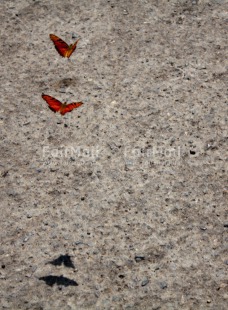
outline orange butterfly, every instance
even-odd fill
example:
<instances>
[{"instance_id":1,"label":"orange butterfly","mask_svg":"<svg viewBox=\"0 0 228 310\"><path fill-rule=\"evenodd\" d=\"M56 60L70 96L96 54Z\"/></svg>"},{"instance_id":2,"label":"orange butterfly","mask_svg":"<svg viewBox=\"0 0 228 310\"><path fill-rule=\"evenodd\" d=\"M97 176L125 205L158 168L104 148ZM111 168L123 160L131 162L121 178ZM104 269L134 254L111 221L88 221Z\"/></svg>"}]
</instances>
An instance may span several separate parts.
<instances>
[{"instance_id":1,"label":"orange butterfly","mask_svg":"<svg viewBox=\"0 0 228 310\"><path fill-rule=\"evenodd\" d=\"M42 94L42 98L46 101L50 109L54 112L58 112L62 115L65 115L65 113L70 112L74 109L77 108L83 104L82 102L77 102L68 104L66 103L62 103L56 99L48 95Z\"/></svg>"},{"instance_id":2,"label":"orange butterfly","mask_svg":"<svg viewBox=\"0 0 228 310\"><path fill-rule=\"evenodd\" d=\"M77 44L79 40L79 39L73 44L71 44L69 45L57 36L53 34L50 34L50 38L53 42L55 46L55 47L58 52L62 57L66 57L69 58L76 48Z\"/></svg>"}]
</instances>

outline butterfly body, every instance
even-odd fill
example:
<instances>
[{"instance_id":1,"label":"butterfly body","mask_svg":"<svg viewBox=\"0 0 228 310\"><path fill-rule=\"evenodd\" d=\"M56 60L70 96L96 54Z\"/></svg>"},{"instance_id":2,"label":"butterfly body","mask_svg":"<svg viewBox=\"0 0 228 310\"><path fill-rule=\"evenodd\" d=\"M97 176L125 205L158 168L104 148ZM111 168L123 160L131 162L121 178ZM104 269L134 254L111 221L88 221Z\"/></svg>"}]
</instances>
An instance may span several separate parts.
<instances>
[{"instance_id":1,"label":"butterfly body","mask_svg":"<svg viewBox=\"0 0 228 310\"><path fill-rule=\"evenodd\" d=\"M42 94L42 98L46 101L50 109L54 112L58 112L62 115L64 115L68 112L70 112L74 109L77 108L83 104L82 102L76 102L68 104L65 102L63 103L53 97L52 97L48 95Z\"/></svg>"},{"instance_id":2,"label":"butterfly body","mask_svg":"<svg viewBox=\"0 0 228 310\"><path fill-rule=\"evenodd\" d=\"M50 38L54 44L56 49L61 56L64 57L69 58L75 50L77 46L79 39L73 44L71 44L69 45L60 38L57 36L53 34L50 34Z\"/></svg>"}]
</instances>

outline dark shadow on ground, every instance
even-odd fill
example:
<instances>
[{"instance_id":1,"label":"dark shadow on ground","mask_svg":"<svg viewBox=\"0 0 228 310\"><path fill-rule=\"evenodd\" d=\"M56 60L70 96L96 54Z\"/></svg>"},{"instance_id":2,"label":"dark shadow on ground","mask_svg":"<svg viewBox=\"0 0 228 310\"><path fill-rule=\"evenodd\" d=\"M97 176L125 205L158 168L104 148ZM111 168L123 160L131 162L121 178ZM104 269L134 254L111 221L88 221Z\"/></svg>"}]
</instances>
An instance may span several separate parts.
<instances>
[{"instance_id":1,"label":"dark shadow on ground","mask_svg":"<svg viewBox=\"0 0 228 310\"><path fill-rule=\"evenodd\" d=\"M62 276L56 276L51 275L47 276L41 277L38 279L44 281L47 285L52 286L55 284L65 286L65 287L70 286L78 286L78 283L75 281L71 279L65 277L61 275Z\"/></svg>"},{"instance_id":2,"label":"dark shadow on ground","mask_svg":"<svg viewBox=\"0 0 228 310\"><path fill-rule=\"evenodd\" d=\"M59 266L63 264L66 267L71 268L75 268L75 267L72 261L70 256L67 254L65 255L61 255L56 259L52 261L48 262L49 263L55 266Z\"/></svg>"}]
</instances>

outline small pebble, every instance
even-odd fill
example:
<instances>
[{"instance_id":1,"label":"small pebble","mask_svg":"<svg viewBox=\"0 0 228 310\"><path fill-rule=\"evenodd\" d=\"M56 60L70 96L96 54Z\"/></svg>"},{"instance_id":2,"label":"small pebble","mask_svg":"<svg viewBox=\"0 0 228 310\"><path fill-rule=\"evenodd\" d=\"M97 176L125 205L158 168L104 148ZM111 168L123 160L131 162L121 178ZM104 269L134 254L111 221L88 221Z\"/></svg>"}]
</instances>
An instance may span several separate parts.
<instances>
[{"instance_id":1,"label":"small pebble","mask_svg":"<svg viewBox=\"0 0 228 310\"><path fill-rule=\"evenodd\" d=\"M164 282L160 282L159 284L161 289L164 289L168 287L166 286L168 286L166 282L162 281Z\"/></svg>"},{"instance_id":2,"label":"small pebble","mask_svg":"<svg viewBox=\"0 0 228 310\"><path fill-rule=\"evenodd\" d=\"M79 37L76 33L72 32L72 39L77 39Z\"/></svg>"},{"instance_id":3,"label":"small pebble","mask_svg":"<svg viewBox=\"0 0 228 310\"><path fill-rule=\"evenodd\" d=\"M25 236L25 239L24 237L23 242L27 242L28 241L30 236Z\"/></svg>"},{"instance_id":4,"label":"small pebble","mask_svg":"<svg viewBox=\"0 0 228 310\"><path fill-rule=\"evenodd\" d=\"M145 260L145 256L141 255L136 255L135 257L135 261L137 262L141 262L139 261Z\"/></svg>"},{"instance_id":5,"label":"small pebble","mask_svg":"<svg viewBox=\"0 0 228 310\"><path fill-rule=\"evenodd\" d=\"M81 241L77 241L76 240L75 245L79 245L84 243Z\"/></svg>"},{"instance_id":6,"label":"small pebble","mask_svg":"<svg viewBox=\"0 0 228 310\"><path fill-rule=\"evenodd\" d=\"M148 278L144 278L141 283L141 286L146 286L149 282Z\"/></svg>"}]
</instances>

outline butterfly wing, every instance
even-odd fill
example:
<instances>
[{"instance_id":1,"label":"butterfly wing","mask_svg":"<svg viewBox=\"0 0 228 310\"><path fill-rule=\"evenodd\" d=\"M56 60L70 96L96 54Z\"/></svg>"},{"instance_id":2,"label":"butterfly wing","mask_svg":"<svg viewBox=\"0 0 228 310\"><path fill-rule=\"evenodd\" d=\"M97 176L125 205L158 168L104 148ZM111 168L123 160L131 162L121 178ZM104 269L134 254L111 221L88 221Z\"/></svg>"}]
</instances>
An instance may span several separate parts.
<instances>
[{"instance_id":1,"label":"butterfly wing","mask_svg":"<svg viewBox=\"0 0 228 310\"><path fill-rule=\"evenodd\" d=\"M54 112L58 112L60 109L62 105L62 103L56 99L48 95L42 94L42 98L46 101L50 109Z\"/></svg>"},{"instance_id":2,"label":"butterfly wing","mask_svg":"<svg viewBox=\"0 0 228 310\"><path fill-rule=\"evenodd\" d=\"M53 42L55 46L55 47L59 54L63 57L69 57L68 54L69 48L68 44L61 39L57 36L53 34L50 34L50 38Z\"/></svg>"},{"instance_id":3,"label":"butterfly wing","mask_svg":"<svg viewBox=\"0 0 228 310\"><path fill-rule=\"evenodd\" d=\"M79 40L79 38L74 44L69 46L67 54L66 58L67 57L68 57L68 59L75 50L77 45L77 44Z\"/></svg>"},{"instance_id":4,"label":"butterfly wing","mask_svg":"<svg viewBox=\"0 0 228 310\"><path fill-rule=\"evenodd\" d=\"M70 112L74 109L77 108L83 104L83 102L78 102L74 103L71 103L69 104L60 111L61 114L63 115L68 112Z\"/></svg>"}]
</instances>

